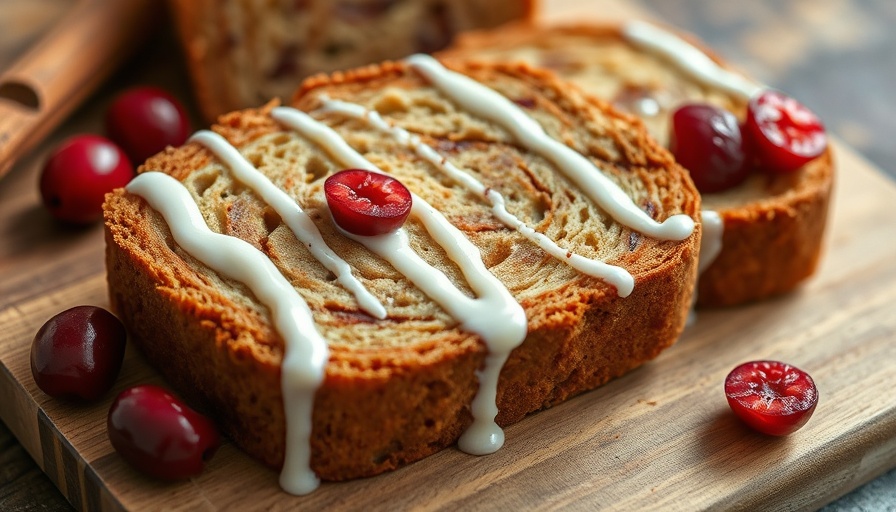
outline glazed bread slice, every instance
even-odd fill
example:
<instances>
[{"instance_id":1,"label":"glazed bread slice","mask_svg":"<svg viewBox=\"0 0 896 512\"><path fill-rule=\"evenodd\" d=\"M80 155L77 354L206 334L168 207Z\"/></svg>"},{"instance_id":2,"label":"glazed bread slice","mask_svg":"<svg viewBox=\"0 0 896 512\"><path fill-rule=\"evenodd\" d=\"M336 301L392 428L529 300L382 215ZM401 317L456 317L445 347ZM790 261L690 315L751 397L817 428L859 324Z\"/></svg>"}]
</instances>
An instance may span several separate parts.
<instances>
[{"instance_id":1,"label":"glazed bread slice","mask_svg":"<svg viewBox=\"0 0 896 512\"><path fill-rule=\"evenodd\" d=\"M576 25L547 27L518 23L497 30L475 32L461 36L452 47L440 54L446 58L474 58L492 61L521 61L549 69L580 86L587 92L641 118L653 136L664 146L668 144L670 117L676 108L686 103L707 103L730 110L743 122L749 98L731 88L696 77L668 55L648 48L627 36L625 25ZM703 194L703 209L717 211L724 225L720 252L699 278L697 305L702 306L731 306L764 299L791 291L815 272L820 257L834 174L831 147L825 153L795 173L786 175L756 172L743 184L723 192ZM725 64L693 36L668 32L702 52L723 69Z\"/></svg>"},{"instance_id":2,"label":"glazed bread slice","mask_svg":"<svg viewBox=\"0 0 896 512\"><path fill-rule=\"evenodd\" d=\"M504 363L497 386L497 424L504 426L621 375L651 359L675 341L682 332L693 293L700 233L700 198L686 172L630 117L593 101L551 75L522 65L454 64L454 69L505 96L543 127L550 138L582 155L629 196L634 207L659 223L688 217L699 222L681 241L656 239L618 223L593 201L552 162L510 134L502 124L467 110L402 61L309 79L290 104L330 128L373 165L394 176L435 209L479 249L484 266L501 282L525 313L525 338ZM322 189L325 178L346 166L339 154L273 119L284 108L271 105L224 115L213 129L306 211L327 245L350 265L353 274L386 308L385 318L374 318L299 241L280 216L203 144L192 142L156 155L143 164L138 180L158 170L185 184L211 230L244 240L266 256L308 304L317 330L330 348L324 379L313 395L310 466L322 479L337 480L373 475L419 459L455 443L472 421L471 407L490 348L480 338L388 262L338 230L330 216ZM237 445L272 467L283 466L287 428L280 378L286 342L273 325L270 312L245 285L210 269L175 241L168 223L140 196L122 188L109 195L104 207L110 301L139 347L175 388L210 411ZM409 147L363 119L320 110L329 101L345 101L379 113L389 125L416 134L422 144L505 198L507 211L568 251L556 258L496 217L483 196L472 193ZM412 249L467 296L475 295L460 269L413 215L404 225ZM624 298L616 287L569 266L574 255L618 265L633 275L635 288Z\"/></svg>"},{"instance_id":3,"label":"glazed bread slice","mask_svg":"<svg viewBox=\"0 0 896 512\"><path fill-rule=\"evenodd\" d=\"M316 73L346 69L421 52L430 52L444 48L459 31L491 27L513 20L530 17L534 9L532 0L280 0L276 1L242 0L168 0L201 111L208 121L233 110L261 105L273 98L288 99L301 79Z\"/></svg>"}]
</instances>

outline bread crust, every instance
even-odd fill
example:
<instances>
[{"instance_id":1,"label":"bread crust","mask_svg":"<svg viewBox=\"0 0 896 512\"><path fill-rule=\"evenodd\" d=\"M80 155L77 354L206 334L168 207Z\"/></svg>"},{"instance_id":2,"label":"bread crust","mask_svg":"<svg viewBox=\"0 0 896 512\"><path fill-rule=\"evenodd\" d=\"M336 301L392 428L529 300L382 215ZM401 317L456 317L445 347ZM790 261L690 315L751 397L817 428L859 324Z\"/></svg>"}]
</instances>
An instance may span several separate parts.
<instances>
[{"instance_id":1,"label":"bread crust","mask_svg":"<svg viewBox=\"0 0 896 512\"><path fill-rule=\"evenodd\" d=\"M776 175L762 172L731 192L703 195L705 208L717 210L724 223L721 253L700 277L698 283L697 305L701 307L735 306L765 299L791 292L815 272L822 254L824 236L834 178L833 148L829 145L824 154L791 175ZM530 63L547 65L562 78L572 81L602 101L619 102L624 87L672 90L681 95L675 105L685 101L703 101L729 110L743 120L746 113L746 101L720 90L709 90L658 56L649 59L659 66L668 68L662 73L631 73L627 67L590 61L584 52L589 47L625 46L633 53L649 56L624 40L622 24L577 24L546 26L522 22L507 25L496 30L470 32L459 37L452 46L439 54L444 59L523 59ZM665 141L668 120L673 104L664 113L644 118L657 140ZM729 67L720 57L694 36L664 27L697 47L722 67ZM616 73L619 85L612 87L595 86L600 77Z\"/></svg>"},{"instance_id":2,"label":"bread crust","mask_svg":"<svg viewBox=\"0 0 896 512\"><path fill-rule=\"evenodd\" d=\"M141 199L121 189L106 196L105 213L108 282L111 305L129 328L134 342L180 393L212 414L237 445L274 469L283 464L285 429L279 367L284 345L263 310L247 306L239 296L224 292L212 272L183 252L173 241L166 223ZM663 242L622 232L619 236L633 247L614 259L637 279L633 294L623 299L601 280L578 274L551 284L546 291L519 299L528 316L528 334L523 344L512 352L501 373L498 389L499 424L505 426L621 375L651 359L675 341L683 329L693 294L700 227L684 242ZM353 346L350 339L332 339L325 380L314 397L311 468L324 480L341 480L374 475L410 463L453 444L471 422L470 403L478 387L476 372L483 364L487 349L477 337L449 323L418 340L399 346ZM483 82L508 80L554 101L539 107L569 121L569 130L582 132L587 121L626 128L611 132L620 151L612 166L621 178L646 186L659 218L682 212L699 220L700 198L684 170L646 134L641 125L604 106L595 105L548 74L522 66L471 64L457 68ZM393 86L418 88L426 86L401 63L385 64L308 80L296 94L291 104L303 110L313 110L322 91L336 97ZM225 115L214 129L239 148L281 130L269 117L270 106ZM214 160L208 151L193 142L152 157L139 171L160 170L184 181ZM388 319L379 322L353 309L331 317L310 303L319 325L334 321L347 328L378 324L386 336L412 328L410 320L397 319L391 310ZM555 264L535 247L520 249L538 267ZM459 225L474 241L482 226ZM505 229L502 237L512 237L514 232Z\"/></svg>"}]
</instances>

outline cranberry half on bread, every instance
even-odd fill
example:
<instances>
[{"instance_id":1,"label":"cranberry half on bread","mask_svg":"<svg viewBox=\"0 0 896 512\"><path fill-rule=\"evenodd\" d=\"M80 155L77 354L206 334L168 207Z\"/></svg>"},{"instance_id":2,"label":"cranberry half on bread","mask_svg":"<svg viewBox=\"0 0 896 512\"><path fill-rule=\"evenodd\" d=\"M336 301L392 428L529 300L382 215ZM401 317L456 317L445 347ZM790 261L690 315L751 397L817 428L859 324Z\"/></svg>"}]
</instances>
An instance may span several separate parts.
<instances>
[{"instance_id":1,"label":"cranberry half on bread","mask_svg":"<svg viewBox=\"0 0 896 512\"><path fill-rule=\"evenodd\" d=\"M682 333L693 291L700 234L700 198L686 171L630 117L595 103L547 73L515 65L457 64L450 69L420 54L409 59L306 81L288 106L270 105L223 116L219 124L148 160L128 187L108 196L105 206L108 279L111 302L148 358L182 394L211 410L225 432L243 449L273 467L308 467L321 479L340 480L376 474L422 458L456 442L465 451L485 454L500 447L502 427L621 375L655 357ZM390 175L406 187L413 202L407 219L386 233L363 237L333 220L323 188L327 178L347 168Z\"/></svg>"},{"instance_id":2,"label":"cranberry half on bread","mask_svg":"<svg viewBox=\"0 0 896 512\"><path fill-rule=\"evenodd\" d=\"M672 114L685 104L710 105L731 113L742 126L746 124L749 99L762 91L758 85L728 70L723 63L690 36L682 36L656 26L636 21L621 25L591 25L539 27L518 23L493 31L476 32L462 36L453 47L440 54L446 58L474 58L495 61L522 61L550 69L593 95L643 119L651 134L664 145L669 145ZM814 273L819 260L826 223L834 172L830 146L794 172L783 174L760 164L737 178L744 180L727 190L702 194L704 210L717 213L723 228L718 256L701 263L697 302L699 306L732 306L787 293ZM743 129L746 146L746 165L754 164L748 139L749 129ZM707 222L703 241L710 253L714 242Z\"/></svg>"},{"instance_id":3,"label":"cranberry half on bread","mask_svg":"<svg viewBox=\"0 0 896 512\"><path fill-rule=\"evenodd\" d=\"M168 0L202 114L210 122L228 111L260 105L276 97L287 100L301 79L317 73L347 69L421 52L430 52L444 48L461 31L491 27L513 20L529 18L534 10L534 0L282 0L275 2L224 0Z\"/></svg>"}]
</instances>

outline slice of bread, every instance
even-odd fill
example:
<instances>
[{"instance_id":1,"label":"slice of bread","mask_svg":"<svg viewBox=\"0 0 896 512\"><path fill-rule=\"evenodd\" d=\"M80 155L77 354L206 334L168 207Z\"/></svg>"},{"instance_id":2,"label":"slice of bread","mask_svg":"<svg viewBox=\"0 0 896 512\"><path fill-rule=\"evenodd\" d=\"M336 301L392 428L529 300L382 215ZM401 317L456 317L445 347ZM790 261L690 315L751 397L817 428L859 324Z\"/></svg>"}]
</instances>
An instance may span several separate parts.
<instances>
[{"instance_id":1,"label":"slice of bread","mask_svg":"<svg viewBox=\"0 0 896 512\"><path fill-rule=\"evenodd\" d=\"M338 480L373 475L419 459L456 442L479 414L474 398L497 408L497 424L504 426L621 375L657 356L681 335L692 298L700 236L700 198L686 172L630 117L589 99L548 73L519 65L455 64L453 73L422 55L413 59L308 79L286 108L273 105L228 114L209 132L148 159L130 186L108 195L104 205L110 302L150 362L187 398L204 405L239 447L273 467L285 466L293 418L283 412L296 401L285 375L284 353L313 346L317 332L327 346L321 383L304 384L314 399L309 432L310 467L321 479ZM429 227L427 214L413 214L401 230L411 250L443 277L416 279L401 273L388 250L380 255L334 226L322 189L326 177L343 168L360 166L393 174L434 211L458 231L458 244L472 243L466 254L500 282L493 295L510 294L512 305L474 306L488 324L503 325L518 307L525 315L519 339L498 349L432 290L429 282L441 279L466 301L485 295ZM265 279L283 284L303 299L313 320L295 347L276 326L279 316L259 296L269 293L238 278L256 268L278 274ZM349 265L349 272L386 310L363 305L344 283L352 281L327 269L287 225L299 214L276 210L270 198L284 193L303 210L316 236ZM156 207L180 194L197 210L193 221L229 238L218 248L220 235L196 233L182 239ZM612 284L577 270L605 264L619 266ZM507 212L526 225L516 229L495 215L495 192L502 194ZM242 170L261 173L273 188L254 188L237 175ZM595 195L617 189L615 200L588 198L584 185L609 181ZM149 179L170 182L150 204L142 187ZM611 214L650 232L678 226L676 234L647 235L619 223ZM484 390L490 369L501 373L491 397ZM217 258L242 258L227 271L215 271ZM466 185L445 172L449 163L469 178ZM562 250L552 256L536 242L541 237ZM565 160L577 162L580 182L573 180ZM497 117L502 111L519 117L509 124Z\"/></svg>"},{"instance_id":2,"label":"slice of bread","mask_svg":"<svg viewBox=\"0 0 896 512\"><path fill-rule=\"evenodd\" d=\"M273 2L225 0L168 0L200 109L209 123L219 115L235 110L260 105L274 98L288 99L301 79L317 73L347 69L421 52L430 52L444 48L458 32L472 29L491 27L513 20L528 18L534 12L533 0L285 0Z\"/></svg>"},{"instance_id":3,"label":"slice of bread","mask_svg":"<svg viewBox=\"0 0 896 512\"><path fill-rule=\"evenodd\" d=\"M625 25L578 25L545 27L519 23L496 30L464 34L451 48L439 54L444 58L479 59L490 61L520 61L550 69L595 96L641 118L653 136L663 144L667 145L671 113L681 104L696 102L708 103L727 109L743 120L746 114L748 95L760 86L728 70L723 62L692 36L681 35L639 21ZM757 172L741 185L720 193L703 194L704 208L718 213L724 226L720 252L699 277L697 306L731 306L764 299L791 291L816 271L820 256L834 174L831 147L824 154L794 173L785 175ZM677 59L682 59L689 67L704 66L712 73L725 75L717 82L698 77ZM636 30L654 37L659 49L643 44L644 37L632 36Z\"/></svg>"}]
</instances>

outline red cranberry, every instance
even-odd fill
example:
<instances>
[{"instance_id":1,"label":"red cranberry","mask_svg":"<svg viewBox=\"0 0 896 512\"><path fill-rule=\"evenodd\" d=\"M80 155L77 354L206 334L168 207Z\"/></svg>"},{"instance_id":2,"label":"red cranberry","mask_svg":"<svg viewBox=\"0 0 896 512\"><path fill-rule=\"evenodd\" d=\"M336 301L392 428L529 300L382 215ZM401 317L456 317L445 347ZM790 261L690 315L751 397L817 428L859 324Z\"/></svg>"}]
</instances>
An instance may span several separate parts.
<instances>
[{"instance_id":1,"label":"red cranberry","mask_svg":"<svg viewBox=\"0 0 896 512\"><path fill-rule=\"evenodd\" d=\"M126 338L125 328L117 318L102 308L91 306L77 306L55 315L38 330L31 347L31 368L34 379L39 388L49 395L58 398L80 399L90 401L99 399L112 387L120 370L125 350Z\"/></svg>"},{"instance_id":2,"label":"red cranberry","mask_svg":"<svg viewBox=\"0 0 896 512\"><path fill-rule=\"evenodd\" d=\"M140 385L121 392L110 408L107 425L110 442L119 454L130 464L147 475L164 480L178 480L198 475L217 450L221 441L220 435L212 422L160 387L152 385Z\"/></svg>"},{"instance_id":3,"label":"red cranberry","mask_svg":"<svg viewBox=\"0 0 896 512\"><path fill-rule=\"evenodd\" d=\"M818 399L818 392L813 380L808 374L799 369L787 364L775 361L756 361L743 364L732 370L725 380L725 392L730 406L736 415L751 427L767 435L780 436L789 434L799 429L808 421L815 409Z\"/></svg>"},{"instance_id":4,"label":"red cranberry","mask_svg":"<svg viewBox=\"0 0 896 512\"><path fill-rule=\"evenodd\" d=\"M680 107L673 113L670 137L670 149L679 163L689 171L698 190L704 193L718 192L739 185L749 175L750 169L746 164L742 135L736 118L732 113L714 106L703 104L693 104Z\"/></svg>"},{"instance_id":5,"label":"red cranberry","mask_svg":"<svg viewBox=\"0 0 896 512\"><path fill-rule=\"evenodd\" d=\"M763 167L773 172L784 173L792 172L823 153L827 145L827 139L825 129L819 118L810 110L794 99L778 91L768 90L753 97L749 102L746 126L747 133L752 138L758 160Z\"/></svg>"},{"instance_id":6,"label":"red cranberry","mask_svg":"<svg viewBox=\"0 0 896 512\"><path fill-rule=\"evenodd\" d=\"M411 194L404 185L394 178L379 173L358 169L349 169L338 172L326 179L324 187L326 198L333 217L337 224L345 230L356 235L368 236L384 234L396 230L402 226L410 212L412 201Z\"/></svg>"},{"instance_id":7,"label":"red cranberry","mask_svg":"<svg viewBox=\"0 0 896 512\"><path fill-rule=\"evenodd\" d=\"M74 224L85 224L97 221L101 218L104 195L114 189L126 185L133 176L133 169L126 156L115 144L105 138L94 135L79 135L68 139L53 152L44 167L40 178L39 187L43 202L53 216L62 221Z\"/></svg>"},{"instance_id":8,"label":"red cranberry","mask_svg":"<svg viewBox=\"0 0 896 512\"><path fill-rule=\"evenodd\" d=\"M155 87L139 87L124 92L113 101L106 114L106 127L109 137L120 145L136 166L149 157L163 150L167 145L176 146L182 145L188 137L190 132L189 120L185 110L178 100L163 90Z\"/></svg>"}]
</instances>

